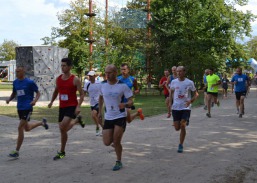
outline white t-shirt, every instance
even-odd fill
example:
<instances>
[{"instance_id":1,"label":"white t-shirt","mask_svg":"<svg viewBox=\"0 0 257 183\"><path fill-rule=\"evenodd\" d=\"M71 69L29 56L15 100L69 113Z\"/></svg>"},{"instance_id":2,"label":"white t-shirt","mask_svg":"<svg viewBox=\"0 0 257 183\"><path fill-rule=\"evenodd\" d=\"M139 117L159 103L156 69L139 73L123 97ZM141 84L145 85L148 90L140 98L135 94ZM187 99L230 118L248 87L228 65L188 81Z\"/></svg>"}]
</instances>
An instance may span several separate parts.
<instances>
[{"instance_id":1,"label":"white t-shirt","mask_svg":"<svg viewBox=\"0 0 257 183\"><path fill-rule=\"evenodd\" d=\"M95 81L95 83L91 83L90 81L86 83L85 82L83 90L87 92L88 92L90 100L90 105L92 106L96 106L94 105L98 104L99 100L100 90L101 86L100 81ZM89 84L89 88L88 86Z\"/></svg>"},{"instance_id":2,"label":"white t-shirt","mask_svg":"<svg viewBox=\"0 0 257 183\"><path fill-rule=\"evenodd\" d=\"M172 80L170 88L172 89L170 90L174 90L173 100L173 104L171 108L173 110L190 110L191 108L191 103L187 108L186 106L186 102L191 100L191 91L195 91L196 89L194 85L193 81L192 81L188 79L186 77L184 81L179 81L179 79Z\"/></svg>"},{"instance_id":3,"label":"white t-shirt","mask_svg":"<svg viewBox=\"0 0 257 183\"><path fill-rule=\"evenodd\" d=\"M122 110L119 109L119 104L122 103L122 97L129 98L133 96L132 90L130 90L128 86L124 83L120 81L113 85L111 85L106 81L105 81L101 83L100 95L103 96L104 101L106 110L105 111L105 119L108 120L112 120L120 118L126 117L127 114L126 109Z\"/></svg>"}]
</instances>

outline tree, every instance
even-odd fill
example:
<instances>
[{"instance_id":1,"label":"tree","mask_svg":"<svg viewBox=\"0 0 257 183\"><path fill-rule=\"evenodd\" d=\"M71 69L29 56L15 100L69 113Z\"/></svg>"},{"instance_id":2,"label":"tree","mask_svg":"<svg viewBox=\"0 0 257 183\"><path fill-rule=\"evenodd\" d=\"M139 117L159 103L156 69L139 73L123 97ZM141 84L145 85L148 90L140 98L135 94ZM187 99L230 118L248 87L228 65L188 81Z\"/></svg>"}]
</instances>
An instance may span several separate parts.
<instances>
[{"instance_id":1,"label":"tree","mask_svg":"<svg viewBox=\"0 0 257 183\"><path fill-rule=\"evenodd\" d=\"M0 46L0 61L6 61L15 60L16 58L15 47L20 46L17 43L11 40L12 41L5 40L4 41Z\"/></svg>"},{"instance_id":2,"label":"tree","mask_svg":"<svg viewBox=\"0 0 257 183\"><path fill-rule=\"evenodd\" d=\"M247 48L249 52L248 58L255 58L253 59L257 60L257 36L253 37L250 41L247 42Z\"/></svg>"},{"instance_id":3,"label":"tree","mask_svg":"<svg viewBox=\"0 0 257 183\"><path fill-rule=\"evenodd\" d=\"M155 70L158 71L160 67L165 68L171 68L172 65L185 65L188 69L188 76L192 79L197 80L199 83L202 79L202 75L204 70L209 67L217 68L219 70L224 70L226 58L234 58L236 52L238 58L243 58L242 47L235 41L239 38L250 35L251 28L250 23L255 17L249 11L245 14L235 9L233 5L237 4L241 5L246 4L247 0L238 1L236 0L232 1L216 0L218 1L206 0L183 0L179 1L175 0L161 0L163 1L154 0L151 8L153 20L150 23L153 28L153 51L156 55L155 58L157 62Z\"/></svg>"}]
</instances>

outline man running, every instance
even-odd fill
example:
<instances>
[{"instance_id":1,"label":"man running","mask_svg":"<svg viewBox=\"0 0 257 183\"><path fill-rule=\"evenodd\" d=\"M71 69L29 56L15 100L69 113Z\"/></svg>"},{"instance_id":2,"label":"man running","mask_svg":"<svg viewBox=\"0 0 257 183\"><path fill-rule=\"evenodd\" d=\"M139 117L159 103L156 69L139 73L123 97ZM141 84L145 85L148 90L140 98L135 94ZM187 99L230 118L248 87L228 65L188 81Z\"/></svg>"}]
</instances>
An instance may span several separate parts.
<instances>
[{"instance_id":1,"label":"man running","mask_svg":"<svg viewBox=\"0 0 257 183\"><path fill-rule=\"evenodd\" d=\"M179 77L171 82L170 91L170 98L169 105L172 109L173 123L175 130L178 131L180 130L180 141L177 152L182 154L183 150L183 144L185 139L186 133L186 125L188 125L191 111L191 105L199 95L197 91L196 90L194 83L190 80L186 78L186 71L184 66L181 66L177 67L177 77ZM193 92L193 96L191 99L191 92Z\"/></svg>"},{"instance_id":2,"label":"man running","mask_svg":"<svg viewBox=\"0 0 257 183\"><path fill-rule=\"evenodd\" d=\"M65 148L68 138L68 132L74 125L78 123L80 124L83 129L85 125L83 121L82 123L81 116L80 117L79 114L81 110L80 107L83 101L84 97L83 91L82 89L80 80L75 75L71 74L72 62L69 58L63 58L61 61L61 67L63 74L60 75L56 80L56 86L52 96L51 102L48 105L49 108L51 108L54 101L58 95L59 93L59 127L61 135L61 149L53 159L56 160L61 159L65 157ZM80 95L79 101L77 100L77 96L76 92L78 91L79 93L79 97Z\"/></svg>"},{"instance_id":3,"label":"man running","mask_svg":"<svg viewBox=\"0 0 257 183\"><path fill-rule=\"evenodd\" d=\"M236 74L232 77L231 81L232 85L232 94L234 89L235 90L236 100L237 113L239 113L239 118L243 118L242 117L244 114L244 100L247 92L247 88L249 85L249 78L244 74L242 74L242 68L237 68L236 70Z\"/></svg>"},{"instance_id":4,"label":"man running","mask_svg":"<svg viewBox=\"0 0 257 183\"><path fill-rule=\"evenodd\" d=\"M218 90L220 83L221 85L220 77L212 72L215 71L211 68L210 70L209 68L209 74L206 78L207 82L207 98L208 100L207 105L208 113L206 113L206 116L210 118L211 118L211 104L213 100L215 104L217 104L218 108L220 105L220 103L218 99Z\"/></svg>"},{"instance_id":5,"label":"man running","mask_svg":"<svg viewBox=\"0 0 257 183\"><path fill-rule=\"evenodd\" d=\"M103 103L105 104L105 112L104 116L105 118L103 130L103 142L107 147L113 143L115 149L117 160L115 166L113 167L113 171L116 171L122 168L122 164L121 160L122 156L122 148L121 141L126 128L126 117L127 115L126 108L131 107L133 104L132 96L133 98L133 93L129 87L124 83L117 79L117 68L113 65L108 65L105 69L105 73L107 80L102 82L101 87L99 101L99 119L102 119L102 115ZM127 102L125 103L122 102L122 98L124 95L126 99L127 97Z\"/></svg>"},{"instance_id":6,"label":"man running","mask_svg":"<svg viewBox=\"0 0 257 183\"><path fill-rule=\"evenodd\" d=\"M134 77L130 75L130 69L128 65L129 64L123 63L121 66L121 75L117 77L118 79L119 80L126 84L131 90L134 89L134 94L138 94L140 91L138 87L137 81ZM130 111L136 108L134 107L136 106L131 106L133 107L127 108L127 122L129 123L133 121L138 115L142 121L143 119L144 121L144 116L141 108L138 108L137 112L133 114L130 114ZM127 101L127 99L125 98L123 98L123 102L126 103Z\"/></svg>"},{"instance_id":7,"label":"man running","mask_svg":"<svg viewBox=\"0 0 257 183\"><path fill-rule=\"evenodd\" d=\"M167 107L168 112L167 117L168 118L170 118L171 114L171 110L169 106L169 91L166 84L167 82L167 80L169 76L169 71L170 70L166 69L164 71L164 76L160 79L159 84L159 88L163 88L163 91L165 99L165 103Z\"/></svg>"},{"instance_id":8,"label":"man running","mask_svg":"<svg viewBox=\"0 0 257 183\"><path fill-rule=\"evenodd\" d=\"M18 66L16 69L16 75L17 79L13 81L13 89L12 93L9 98L6 101L7 104L16 97L17 97L17 105L18 113L20 121L18 128L18 137L16 147L16 149L9 154L9 157L18 158L19 156L19 151L23 142L24 138L24 131L28 132L29 131L39 126L43 126L46 130L48 129L48 125L46 119L43 119L42 122L29 123L30 119L31 114L32 116L33 107L36 103L38 100L40 96L40 91L39 93L38 87L35 83L35 82L25 77L25 68L22 66ZM34 93L36 93L36 97L34 99Z\"/></svg>"},{"instance_id":9,"label":"man running","mask_svg":"<svg viewBox=\"0 0 257 183\"><path fill-rule=\"evenodd\" d=\"M96 128L96 136L102 135L102 131L100 129L100 125L102 129L102 124L98 117L99 107L98 103L99 99L100 92L101 82L96 80L95 77L96 79L95 71L89 71L87 75L88 77L89 75L89 82L85 83L84 86L84 92L89 94L91 110L91 116L94 122L95 122Z\"/></svg>"}]
</instances>

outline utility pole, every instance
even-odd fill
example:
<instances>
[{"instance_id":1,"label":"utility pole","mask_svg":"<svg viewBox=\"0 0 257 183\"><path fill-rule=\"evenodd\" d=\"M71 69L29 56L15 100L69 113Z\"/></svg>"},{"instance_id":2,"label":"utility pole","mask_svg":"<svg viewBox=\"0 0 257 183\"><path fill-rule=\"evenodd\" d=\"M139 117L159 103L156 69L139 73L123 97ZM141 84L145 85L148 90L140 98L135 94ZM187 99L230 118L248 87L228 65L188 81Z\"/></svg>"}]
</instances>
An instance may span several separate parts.
<instances>
[{"instance_id":1,"label":"utility pole","mask_svg":"<svg viewBox=\"0 0 257 183\"><path fill-rule=\"evenodd\" d=\"M147 59L146 67L148 74L148 80L147 80L150 85L152 78L152 69L151 65L150 52L150 45L151 29L149 25L148 24L147 31L147 49L146 53ZM147 14L147 21L149 22L151 20L150 7L150 0L147 0L147 6L146 10Z\"/></svg>"},{"instance_id":2,"label":"utility pole","mask_svg":"<svg viewBox=\"0 0 257 183\"><path fill-rule=\"evenodd\" d=\"M89 0L89 13L86 13L86 14L89 18L90 29L89 32L89 39L88 39L85 41L89 43L89 58L90 72L92 69L93 61L92 57L93 51L93 42L95 42L95 40L93 38L93 25L92 20L94 16L97 16L95 15L97 14L93 13L92 8L92 0Z\"/></svg>"},{"instance_id":3,"label":"utility pole","mask_svg":"<svg viewBox=\"0 0 257 183\"><path fill-rule=\"evenodd\" d=\"M108 48L109 44L108 33L108 0L106 0L106 5L105 9L106 7L105 22L105 32L106 30L105 35L106 33L105 38L105 51L106 63L108 63Z\"/></svg>"}]
</instances>

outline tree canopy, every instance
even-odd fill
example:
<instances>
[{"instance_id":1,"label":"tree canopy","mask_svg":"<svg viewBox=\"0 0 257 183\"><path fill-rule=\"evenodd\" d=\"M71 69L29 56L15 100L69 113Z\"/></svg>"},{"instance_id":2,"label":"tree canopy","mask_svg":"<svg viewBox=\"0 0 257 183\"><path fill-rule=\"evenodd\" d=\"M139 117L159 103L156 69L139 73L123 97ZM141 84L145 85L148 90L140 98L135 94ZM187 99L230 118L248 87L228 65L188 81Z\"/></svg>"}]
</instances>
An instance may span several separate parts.
<instances>
[{"instance_id":1,"label":"tree canopy","mask_svg":"<svg viewBox=\"0 0 257 183\"><path fill-rule=\"evenodd\" d=\"M6 61L15 60L16 56L15 49L15 47L20 46L17 43L12 40L8 41L9 40L4 40L4 41L0 46L0 61Z\"/></svg>"}]
</instances>

